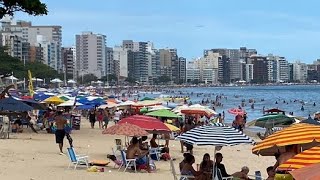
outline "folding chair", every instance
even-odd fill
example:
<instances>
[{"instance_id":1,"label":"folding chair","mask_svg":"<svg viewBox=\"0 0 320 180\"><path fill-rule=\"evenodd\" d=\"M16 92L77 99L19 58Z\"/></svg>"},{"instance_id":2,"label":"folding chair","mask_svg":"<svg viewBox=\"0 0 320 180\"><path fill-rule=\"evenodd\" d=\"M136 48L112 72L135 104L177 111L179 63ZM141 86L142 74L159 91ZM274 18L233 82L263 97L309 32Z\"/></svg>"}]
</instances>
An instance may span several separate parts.
<instances>
[{"instance_id":1,"label":"folding chair","mask_svg":"<svg viewBox=\"0 0 320 180\"><path fill-rule=\"evenodd\" d=\"M68 168L69 169L72 163L74 166L74 170L76 169L78 165L82 165L84 163L88 169L89 165L88 158L88 156L77 156L73 148L67 148L68 152L68 153L70 160Z\"/></svg>"},{"instance_id":2,"label":"folding chair","mask_svg":"<svg viewBox=\"0 0 320 180\"><path fill-rule=\"evenodd\" d=\"M135 170L136 173L136 159L127 159L126 156L126 152L125 154L124 150L120 150L121 155L122 159L122 163L119 168L118 171L124 166L125 167L124 172L126 171L128 167L132 167L133 166Z\"/></svg>"}]
</instances>

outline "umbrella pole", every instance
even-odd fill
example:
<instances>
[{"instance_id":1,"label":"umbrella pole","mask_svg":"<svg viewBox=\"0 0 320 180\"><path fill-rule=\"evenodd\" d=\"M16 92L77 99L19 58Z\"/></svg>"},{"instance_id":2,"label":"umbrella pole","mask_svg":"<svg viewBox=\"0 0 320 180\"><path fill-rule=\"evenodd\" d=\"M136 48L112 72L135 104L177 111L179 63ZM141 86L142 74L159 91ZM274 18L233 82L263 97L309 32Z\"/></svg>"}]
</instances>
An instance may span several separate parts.
<instances>
[{"instance_id":1,"label":"umbrella pole","mask_svg":"<svg viewBox=\"0 0 320 180\"><path fill-rule=\"evenodd\" d=\"M214 166L212 174L212 179L215 180L215 177L217 177L217 173L216 158L216 145L214 148L214 154L213 158L214 156L213 160L213 164Z\"/></svg>"}]
</instances>

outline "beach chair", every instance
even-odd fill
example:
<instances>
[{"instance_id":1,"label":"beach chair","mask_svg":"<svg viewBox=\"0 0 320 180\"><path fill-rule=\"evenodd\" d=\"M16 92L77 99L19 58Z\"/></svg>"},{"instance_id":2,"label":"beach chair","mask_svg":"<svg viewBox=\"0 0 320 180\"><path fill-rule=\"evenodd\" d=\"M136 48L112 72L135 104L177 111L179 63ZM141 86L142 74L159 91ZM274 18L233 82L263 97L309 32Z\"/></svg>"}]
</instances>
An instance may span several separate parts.
<instances>
[{"instance_id":1,"label":"beach chair","mask_svg":"<svg viewBox=\"0 0 320 180\"><path fill-rule=\"evenodd\" d=\"M69 157L70 158L70 162L68 168L69 169L72 163L74 166L74 170L76 169L78 165L80 165L85 164L87 168L89 167L88 156L82 156L76 155L76 154L73 148L67 148Z\"/></svg>"},{"instance_id":2,"label":"beach chair","mask_svg":"<svg viewBox=\"0 0 320 180\"><path fill-rule=\"evenodd\" d=\"M125 154L124 150L120 150L122 161L122 163L119 168L118 171L122 168L120 167L125 167L124 172L126 171L128 167L132 167L133 166L135 170L135 173L137 168L136 165L136 159L127 159L126 156L126 152Z\"/></svg>"},{"instance_id":3,"label":"beach chair","mask_svg":"<svg viewBox=\"0 0 320 180\"><path fill-rule=\"evenodd\" d=\"M179 174L177 174L175 169L174 164L172 159L170 159L170 168L173 175L174 180L188 180L188 178L195 178L194 176L190 176ZM180 179L177 178L180 177Z\"/></svg>"},{"instance_id":4,"label":"beach chair","mask_svg":"<svg viewBox=\"0 0 320 180\"><path fill-rule=\"evenodd\" d=\"M231 176L229 177L223 177L221 173L220 169L217 168L217 176L215 176L214 180L232 180L235 178Z\"/></svg>"},{"instance_id":5,"label":"beach chair","mask_svg":"<svg viewBox=\"0 0 320 180\"><path fill-rule=\"evenodd\" d=\"M120 163L123 162L118 160L123 158L120 156L122 155L118 156L117 156L116 152L113 147L112 149L111 147L113 155L115 156L117 160L116 159L116 163L114 160L114 167L115 169L117 165L119 169L120 168L122 164Z\"/></svg>"},{"instance_id":6,"label":"beach chair","mask_svg":"<svg viewBox=\"0 0 320 180\"><path fill-rule=\"evenodd\" d=\"M149 152L150 157L152 160L151 155L155 155L157 161L159 161L161 156L161 153L159 148L151 148L150 147Z\"/></svg>"}]
</instances>

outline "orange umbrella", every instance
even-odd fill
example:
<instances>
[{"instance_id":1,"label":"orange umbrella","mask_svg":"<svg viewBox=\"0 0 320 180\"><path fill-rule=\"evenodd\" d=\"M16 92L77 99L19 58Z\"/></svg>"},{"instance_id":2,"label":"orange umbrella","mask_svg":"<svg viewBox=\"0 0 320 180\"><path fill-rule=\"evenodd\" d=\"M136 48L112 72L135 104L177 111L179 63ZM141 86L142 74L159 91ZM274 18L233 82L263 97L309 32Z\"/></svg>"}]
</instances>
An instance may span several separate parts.
<instances>
[{"instance_id":1,"label":"orange umbrella","mask_svg":"<svg viewBox=\"0 0 320 180\"><path fill-rule=\"evenodd\" d=\"M289 172L295 179L296 180L319 180L320 178L320 173L319 168L320 170L320 164L318 163L316 164L312 164L314 165L307 166L303 168L295 170Z\"/></svg>"},{"instance_id":2,"label":"orange umbrella","mask_svg":"<svg viewBox=\"0 0 320 180\"><path fill-rule=\"evenodd\" d=\"M309 166L316 163L320 163L320 147L318 146L317 146L310 149L304 151L298 154L284 163L279 166L278 169L283 170L293 170L302 168L306 166Z\"/></svg>"},{"instance_id":3,"label":"orange umbrella","mask_svg":"<svg viewBox=\"0 0 320 180\"><path fill-rule=\"evenodd\" d=\"M213 115L217 114L214 110L210 109L207 107L197 104L193 105L192 105L181 110L181 113L186 114L196 114L203 115L209 117L213 116Z\"/></svg>"},{"instance_id":4,"label":"orange umbrella","mask_svg":"<svg viewBox=\"0 0 320 180\"><path fill-rule=\"evenodd\" d=\"M269 136L260 142L255 145L252 150L253 153L268 156L273 156L275 153L284 152L284 147L288 145L300 145L297 147L301 147L304 150L319 145L320 139L320 126L312 125L311 124L299 123L300 124L295 124L289 127L275 133Z\"/></svg>"},{"instance_id":5,"label":"orange umbrella","mask_svg":"<svg viewBox=\"0 0 320 180\"><path fill-rule=\"evenodd\" d=\"M148 136L146 135L150 134L141 128L135 125L128 123L125 123L121 124L117 124L106 129L101 133L103 134L120 135L130 136L134 136L138 137L143 136Z\"/></svg>"}]
</instances>

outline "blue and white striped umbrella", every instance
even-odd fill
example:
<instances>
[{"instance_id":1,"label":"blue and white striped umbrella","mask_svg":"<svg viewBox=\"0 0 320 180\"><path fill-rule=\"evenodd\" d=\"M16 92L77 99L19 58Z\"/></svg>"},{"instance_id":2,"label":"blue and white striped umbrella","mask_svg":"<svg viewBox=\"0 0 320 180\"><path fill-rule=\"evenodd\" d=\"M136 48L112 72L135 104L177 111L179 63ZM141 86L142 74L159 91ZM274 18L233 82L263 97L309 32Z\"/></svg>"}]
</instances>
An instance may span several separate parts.
<instances>
[{"instance_id":1,"label":"blue and white striped umbrella","mask_svg":"<svg viewBox=\"0 0 320 180\"><path fill-rule=\"evenodd\" d=\"M242 132L232 127L230 127L220 123L214 123L216 124L212 124L195 128L177 137L180 140L193 145L204 146L231 146L241 144L254 144L255 142L249 137Z\"/></svg>"}]
</instances>

